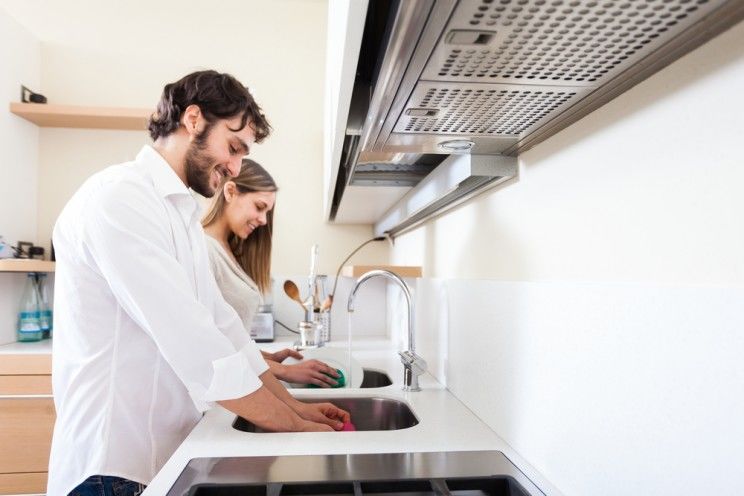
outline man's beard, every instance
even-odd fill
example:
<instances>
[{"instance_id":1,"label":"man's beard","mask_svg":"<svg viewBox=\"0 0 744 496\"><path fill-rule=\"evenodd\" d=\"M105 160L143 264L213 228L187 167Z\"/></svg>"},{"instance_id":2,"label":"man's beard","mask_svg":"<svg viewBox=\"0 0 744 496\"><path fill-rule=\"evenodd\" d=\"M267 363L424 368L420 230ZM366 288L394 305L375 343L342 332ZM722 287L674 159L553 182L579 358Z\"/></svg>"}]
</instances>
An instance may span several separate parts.
<instances>
[{"instance_id":1,"label":"man's beard","mask_svg":"<svg viewBox=\"0 0 744 496\"><path fill-rule=\"evenodd\" d=\"M190 145L186 153L185 160L185 173L188 186L197 193L207 198L211 198L215 194L216 190L211 186L210 181L211 176L216 160L206 151L207 147L206 143L212 126L208 125L194 140Z\"/></svg>"}]
</instances>

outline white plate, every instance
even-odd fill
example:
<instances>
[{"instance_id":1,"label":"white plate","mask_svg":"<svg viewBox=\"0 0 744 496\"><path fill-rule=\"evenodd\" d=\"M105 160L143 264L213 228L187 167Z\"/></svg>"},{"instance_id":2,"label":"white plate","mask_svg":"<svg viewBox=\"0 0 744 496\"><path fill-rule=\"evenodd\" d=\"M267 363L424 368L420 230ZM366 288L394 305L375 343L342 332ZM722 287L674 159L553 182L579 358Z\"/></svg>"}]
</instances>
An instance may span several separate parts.
<instances>
[{"instance_id":1,"label":"white plate","mask_svg":"<svg viewBox=\"0 0 744 496\"><path fill-rule=\"evenodd\" d=\"M359 362L351 355L351 375L348 371L349 367L349 354L346 349L327 347L321 347L319 348L311 348L300 351L304 358L308 360L312 359L316 359L325 363L331 367L342 371L346 382L346 387L359 388L363 380L363 368ZM286 364L300 363L300 360L289 357L282 362ZM297 384L292 384L293 387L305 387L305 385Z\"/></svg>"}]
</instances>

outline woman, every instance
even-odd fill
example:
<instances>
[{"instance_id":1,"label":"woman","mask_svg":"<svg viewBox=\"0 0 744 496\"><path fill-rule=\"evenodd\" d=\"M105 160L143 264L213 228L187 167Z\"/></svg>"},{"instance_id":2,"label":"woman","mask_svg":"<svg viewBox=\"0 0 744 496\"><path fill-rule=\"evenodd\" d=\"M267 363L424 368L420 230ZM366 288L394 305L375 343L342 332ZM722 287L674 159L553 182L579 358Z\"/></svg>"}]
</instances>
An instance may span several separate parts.
<instances>
[{"instance_id":1,"label":"woman","mask_svg":"<svg viewBox=\"0 0 744 496\"><path fill-rule=\"evenodd\" d=\"M248 331L262 299L261 295L271 290L270 267L273 216L277 187L273 179L265 169L253 160L243 159L239 175L224 182L221 191L216 194L210 210L202 222L205 230L211 267L224 298L237 312ZM280 379L288 382L330 387L338 384L334 378L340 377L336 370L317 360L310 360L291 365L280 363L289 356L302 359L302 355L293 350L285 349L273 354L262 352L273 374Z\"/></svg>"}]
</instances>

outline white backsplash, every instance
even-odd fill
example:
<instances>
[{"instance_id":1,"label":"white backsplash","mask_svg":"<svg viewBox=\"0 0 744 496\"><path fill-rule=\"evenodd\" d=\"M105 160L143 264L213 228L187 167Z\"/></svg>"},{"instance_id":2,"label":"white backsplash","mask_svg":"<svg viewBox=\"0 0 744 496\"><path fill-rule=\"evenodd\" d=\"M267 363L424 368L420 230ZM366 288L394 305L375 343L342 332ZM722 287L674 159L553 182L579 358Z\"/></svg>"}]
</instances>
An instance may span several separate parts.
<instances>
[{"instance_id":1,"label":"white backsplash","mask_svg":"<svg viewBox=\"0 0 744 496\"><path fill-rule=\"evenodd\" d=\"M356 336L387 336L387 316L386 289L385 279L373 279L368 281L358 290L355 302L355 310L352 315L352 338ZM282 276L274 274L273 304L274 318L292 328L296 329L299 322L304 319L304 314L299 304L285 295L283 288L284 281L288 279L293 281L299 287L302 297L307 297L307 275ZM331 309L331 340L347 339L348 334L348 318L347 305L349 294L356 279L341 276L337 287L333 305ZM293 334L276 324L275 328L277 336L285 336ZM331 292L333 281L332 276L328 280L327 292Z\"/></svg>"},{"instance_id":2,"label":"white backsplash","mask_svg":"<svg viewBox=\"0 0 744 496\"><path fill-rule=\"evenodd\" d=\"M417 349L435 374L457 397L563 493L572 495L679 494L744 494L744 481L740 476L740 461L744 446L744 361L744 287L676 286L566 282L509 282L463 279L421 279L416 282ZM391 300L394 339L400 335L405 311Z\"/></svg>"}]
</instances>

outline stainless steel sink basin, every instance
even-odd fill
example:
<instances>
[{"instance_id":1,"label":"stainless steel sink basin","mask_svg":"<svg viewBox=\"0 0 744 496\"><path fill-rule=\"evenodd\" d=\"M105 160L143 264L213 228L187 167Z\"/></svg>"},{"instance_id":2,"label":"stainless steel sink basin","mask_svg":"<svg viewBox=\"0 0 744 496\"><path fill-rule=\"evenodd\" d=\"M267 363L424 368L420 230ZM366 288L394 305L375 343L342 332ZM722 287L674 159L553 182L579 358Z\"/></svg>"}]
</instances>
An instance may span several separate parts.
<instances>
[{"instance_id":1,"label":"stainless steel sink basin","mask_svg":"<svg viewBox=\"0 0 744 496\"><path fill-rule=\"evenodd\" d=\"M406 403L391 398L373 397L345 397L341 398L313 398L312 400L302 399L308 403L329 402L349 412L353 423L357 431L370 431L397 430L409 428L418 424L418 420ZM238 416L233 424L233 428L241 431L255 433L265 432L252 423Z\"/></svg>"},{"instance_id":2,"label":"stainless steel sink basin","mask_svg":"<svg viewBox=\"0 0 744 496\"><path fill-rule=\"evenodd\" d=\"M375 388L388 386L392 384L392 380L390 378L386 373L379 371L365 368L364 371L363 380L360 387L363 388Z\"/></svg>"}]
</instances>

